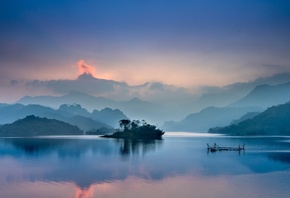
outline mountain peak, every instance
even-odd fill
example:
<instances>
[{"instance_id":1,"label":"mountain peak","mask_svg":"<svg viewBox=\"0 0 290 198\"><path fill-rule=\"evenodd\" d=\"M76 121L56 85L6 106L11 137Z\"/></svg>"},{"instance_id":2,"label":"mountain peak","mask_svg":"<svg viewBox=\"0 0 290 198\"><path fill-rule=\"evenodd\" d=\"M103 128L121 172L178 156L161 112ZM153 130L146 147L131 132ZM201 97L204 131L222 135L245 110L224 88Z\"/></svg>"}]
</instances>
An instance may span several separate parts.
<instances>
[{"instance_id":1,"label":"mountain peak","mask_svg":"<svg viewBox=\"0 0 290 198\"><path fill-rule=\"evenodd\" d=\"M77 80L87 80L98 79L96 78L91 74L89 73L85 73L84 71L84 73L78 76Z\"/></svg>"},{"instance_id":2,"label":"mountain peak","mask_svg":"<svg viewBox=\"0 0 290 198\"><path fill-rule=\"evenodd\" d=\"M92 98L92 96L86 93L81 92L77 91L72 91L70 92L66 95L64 96L91 96Z\"/></svg>"},{"instance_id":3,"label":"mountain peak","mask_svg":"<svg viewBox=\"0 0 290 198\"><path fill-rule=\"evenodd\" d=\"M133 103L136 104L140 103L144 103L144 101L143 101L137 97L133 97L133 98L125 102L129 103Z\"/></svg>"},{"instance_id":4,"label":"mountain peak","mask_svg":"<svg viewBox=\"0 0 290 198\"><path fill-rule=\"evenodd\" d=\"M142 102L142 100L137 97L135 97L130 100L128 101L132 101L133 103L133 101L138 102Z\"/></svg>"},{"instance_id":5,"label":"mountain peak","mask_svg":"<svg viewBox=\"0 0 290 198\"><path fill-rule=\"evenodd\" d=\"M282 84L276 85L272 85L264 84L257 86L248 94L244 97L237 101L229 105L230 106L234 106L238 107L245 106L255 106L263 108L267 108L273 106L273 105L284 104L284 103L289 101L290 95L290 82Z\"/></svg>"}]
</instances>

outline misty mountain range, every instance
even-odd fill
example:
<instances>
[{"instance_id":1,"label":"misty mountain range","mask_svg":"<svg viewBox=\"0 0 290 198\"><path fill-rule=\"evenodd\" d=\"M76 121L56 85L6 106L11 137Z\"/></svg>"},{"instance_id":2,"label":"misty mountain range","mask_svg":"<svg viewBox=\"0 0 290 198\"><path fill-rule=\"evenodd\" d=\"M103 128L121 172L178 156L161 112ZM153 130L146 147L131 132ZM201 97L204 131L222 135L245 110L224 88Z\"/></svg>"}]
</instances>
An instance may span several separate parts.
<instances>
[{"instance_id":1,"label":"misty mountain range","mask_svg":"<svg viewBox=\"0 0 290 198\"><path fill-rule=\"evenodd\" d=\"M62 135L82 135L85 133L82 131L76 126L71 125L65 122L59 121L60 120L51 119L36 117L33 114L22 119L20 119L10 124L8 124L0 125L0 137L4 136L5 137L19 137L40 136Z\"/></svg>"},{"instance_id":2,"label":"misty mountain range","mask_svg":"<svg viewBox=\"0 0 290 198\"><path fill-rule=\"evenodd\" d=\"M290 74L281 74L269 77L256 79L256 80L244 83L236 83L222 87L202 87L202 94L198 97L191 95L191 99L185 90L162 84L163 83L148 83L138 86L130 86L123 82L119 82L110 80L97 79L88 74L84 74L75 80L37 81L29 84L29 86L52 88L57 85L63 87L55 90L59 93L67 93L61 96L26 96L22 98L15 105L0 104L0 123L7 123L31 114L38 116L52 118L67 122L78 126L84 130L88 130L103 127L116 127L119 119L126 118L143 120L143 119L168 131L192 131L197 132L206 131L210 128L219 126L220 127L226 126L235 120L239 120L243 116L248 113L264 111L268 107L285 103L290 100ZM110 98L114 95L118 99L117 94L114 90L118 90L118 93L127 94L134 92L139 96L126 100L114 100ZM106 89L108 97L100 96L93 96L93 91L103 93ZM154 93L160 101L156 100L146 101L144 98L150 99ZM161 99L166 96L169 96L163 101ZM144 92L146 97L139 93ZM90 88L86 89L89 83ZM104 109L99 111L95 109Z\"/></svg>"},{"instance_id":3,"label":"misty mountain range","mask_svg":"<svg viewBox=\"0 0 290 198\"><path fill-rule=\"evenodd\" d=\"M153 103L146 102L136 98L126 101L116 101L104 98L105 97L95 97L87 94L75 92L72 92L66 95L57 97L51 96L40 96L32 97L28 96L24 97L16 102L18 103L27 105L32 104L36 104L45 106L49 106L53 108L57 108L63 104L80 104L86 109L95 111L95 109L103 109L108 107L114 109L119 109L125 113L128 117L132 117L138 119L145 119L151 121L158 119L159 114L156 115L156 111L162 113L164 109L162 105L159 106Z\"/></svg>"},{"instance_id":4,"label":"misty mountain range","mask_svg":"<svg viewBox=\"0 0 290 198\"><path fill-rule=\"evenodd\" d=\"M290 135L290 102L284 104L276 106L271 107L259 114L253 117L254 118L247 119L238 123L235 123L225 127L218 127L210 129L209 132L214 133L219 133L233 135L286 135Z\"/></svg>"},{"instance_id":5,"label":"misty mountain range","mask_svg":"<svg viewBox=\"0 0 290 198\"><path fill-rule=\"evenodd\" d=\"M221 108L217 107L208 107L197 113L192 113L182 120L178 122L165 122L163 129L167 131L182 131L203 132L207 132L210 127L211 129L211 126L225 126L229 124L232 120L238 119L249 112L256 111L262 111L262 109L255 107L225 107Z\"/></svg>"},{"instance_id":6,"label":"misty mountain range","mask_svg":"<svg viewBox=\"0 0 290 198\"><path fill-rule=\"evenodd\" d=\"M74 80L58 80L38 81L40 80L31 81L19 86L26 86L34 90L43 89L49 90L57 96L36 96L32 97L28 96L22 98L16 103L29 104L38 104L51 107L56 108L63 104L80 104L89 111L96 109L102 109L108 107L114 109L119 109L124 112L127 116L133 119L144 119L151 123L159 126L166 121L173 120L180 120L184 118L189 114L198 112L210 106L223 107L233 103L250 93L256 87L264 84L273 85L277 85L290 82L290 74L280 74L263 78L259 78L253 81L242 83L236 83L221 87L208 86L202 87L193 92L187 89L165 84L158 82L145 83L140 85L131 86L124 82L120 82L111 80L99 79L95 78L89 74L84 73Z\"/></svg>"},{"instance_id":7,"label":"misty mountain range","mask_svg":"<svg viewBox=\"0 0 290 198\"><path fill-rule=\"evenodd\" d=\"M0 124L11 123L19 119L23 119L27 116L31 115L53 119L54 119L68 123L72 125L77 126L82 130L86 131L89 130L103 128L117 128L119 119L127 119L127 116L119 110L113 110L109 108L106 108L100 111L95 110L91 113L86 110L79 105L62 105L57 109L52 108L39 105L31 105L15 104L10 105L0 105Z\"/></svg>"},{"instance_id":8,"label":"misty mountain range","mask_svg":"<svg viewBox=\"0 0 290 198\"><path fill-rule=\"evenodd\" d=\"M289 101L290 99L290 82L286 83L277 85L268 85L266 84L260 85L256 87L248 94L244 97L237 101L229 105L231 107L243 107L254 106L264 108L270 107L274 105L281 104L282 104Z\"/></svg>"},{"instance_id":9,"label":"misty mountain range","mask_svg":"<svg viewBox=\"0 0 290 198\"><path fill-rule=\"evenodd\" d=\"M193 112L197 112L209 106L224 107L236 102L246 96L257 87L263 85L267 85L272 86L284 84L290 82L290 74L286 73L276 75L257 79L253 81L246 82L240 83L235 83L222 87L203 87L202 92L204 93L200 97L193 101L190 105L192 110L194 108ZM290 99L282 100L279 102L272 101L273 105L276 104L282 104ZM277 95L281 94L281 97L284 97L284 93L277 93ZM256 106L252 104L242 105L245 106ZM257 100L261 99L260 96L257 96ZM237 104L236 107L240 105ZM234 104L230 106L235 106Z\"/></svg>"},{"instance_id":10,"label":"misty mountain range","mask_svg":"<svg viewBox=\"0 0 290 198\"><path fill-rule=\"evenodd\" d=\"M221 127L226 126L232 121L238 119L242 116L248 113L261 112L267 108L276 105L283 104L290 101L290 82L282 84L276 85L260 85L256 87L248 94L237 101L230 104L224 107L208 107L204 109L197 113L193 113L189 115L185 118L178 122L166 122L163 126L165 130L172 131L206 131L213 126L217 126Z\"/></svg>"}]
</instances>

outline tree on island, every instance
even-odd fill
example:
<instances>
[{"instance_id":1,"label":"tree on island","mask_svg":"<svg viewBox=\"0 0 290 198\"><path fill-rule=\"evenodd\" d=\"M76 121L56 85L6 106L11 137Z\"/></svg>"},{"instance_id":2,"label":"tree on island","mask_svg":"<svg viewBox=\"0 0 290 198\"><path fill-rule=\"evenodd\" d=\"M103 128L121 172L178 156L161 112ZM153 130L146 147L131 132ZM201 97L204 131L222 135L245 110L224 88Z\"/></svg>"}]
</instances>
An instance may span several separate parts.
<instances>
[{"instance_id":1,"label":"tree on island","mask_svg":"<svg viewBox=\"0 0 290 198\"><path fill-rule=\"evenodd\" d=\"M129 129L130 125L131 125L131 121L128 119L123 119L119 121L119 125L122 130L123 127L124 131Z\"/></svg>"},{"instance_id":2,"label":"tree on island","mask_svg":"<svg viewBox=\"0 0 290 198\"><path fill-rule=\"evenodd\" d=\"M162 130L158 129L157 128L155 125L148 124L145 120L139 121L141 120L134 120L132 121L128 119L123 119L119 121L119 123L120 129L117 129L115 133L111 135L106 135L102 137L120 138L124 138L135 139L133 138L140 139L161 139L161 138L164 133Z\"/></svg>"}]
</instances>

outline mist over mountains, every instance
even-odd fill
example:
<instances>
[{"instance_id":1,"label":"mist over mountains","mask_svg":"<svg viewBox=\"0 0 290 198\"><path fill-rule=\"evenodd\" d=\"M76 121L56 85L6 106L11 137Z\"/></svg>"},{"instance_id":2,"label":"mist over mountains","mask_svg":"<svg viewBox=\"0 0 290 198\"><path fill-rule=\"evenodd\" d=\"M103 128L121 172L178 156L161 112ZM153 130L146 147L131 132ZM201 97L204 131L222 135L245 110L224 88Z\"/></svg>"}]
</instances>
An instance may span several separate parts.
<instances>
[{"instance_id":1,"label":"mist over mountains","mask_svg":"<svg viewBox=\"0 0 290 198\"><path fill-rule=\"evenodd\" d=\"M290 135L290 102L283 104L275 106L269 108L263 112L249 119L223 127L218 127L210 129L209 128L209 132L214 133L219 133L233 135L286 135Z\"/></svg>"},{"instance_id":2,"label":"mist over mountains","mask_svg":"<svg viewBox=\"0 0 290 198\"><path fill-rule=\"evenodd\" d=\"M44 95L38 96L24 96L14 105L0 104L0 109L7 108L4 112L10 112L9 115L16 111L15 116L1 117L1 111L0 111L1 123L11 122L24 117L29 112L34 115L58 119L70 123L75 123L82 120L82 124L79 123L79 127L86 130L91 128L108 127L116 127L120 118L144 119L150 123L158 125L169 131L207 131L209 128L226 126L235 120L239 120L243 116L248 113L255 112L263 112L266 108L276 105L282 104L290 100L290 74L280 74L263 78L259 78L253 81L241 83L236 83L221 87L216 87L210 86L200 87L197 92L191 92L187 89L159 83L146 83L142 85L135 86L131 86L124 82L94 78L92 75L86 73L81 75L75 80L32 81L26 84L26 86L49 89L55 93L62 94L61 96ZM31 111L31 104L36 104Z\"/></svg>"},{"instance_id":3,"label":"mist over mountains","mask_svg":"<svg viewBox=\"0 0 290 198\"><path fill-rule=\"evenodd\" d=\"M48 96L39 96L33 97L27 96L16 102L27 105L32 104L37 104L45 106L49 106L53 108L57 108L63 104L81 104L81 106L91 111L95 111L97 109L103 109L108 107L114 109L119 109L125 113L129 117L136 119L145 119L149 121L159 120L163 121L163 119L158 119L161 114L166 114L165 110L162 105L158 105L153 103L146 102L136 98L126 101L116 101L104 98L105 97L96 97L86 94L73 92L66 95L58 97ZM157 111L160 114L156 114ZM169 116L166 117L169 118Z\"/></svg>"},{"instance_id":4,"label":"mist over mountains","mask_svg":"<svg viewBox=\"0 0 290 198\"><path fill-rule=\"evenodd\" d=\"M276 85L290 82L290 73L284 73L262 78L247 82L238 82L221 87L215 86L208 86L196 87L193 89L179 87L158 82L147 82L143 84L131 86L124 82L95 78L91 74L83 73L77 79L71 80L55 80L39 81L41 80L28 81L23 84L17 81L17 83L12 83L20 86L24 86L36 90L46 90L49 94L46 96L55 95L61 96L70 95L66 100L69 100L73 94L81 93L88 96L93 96L98 98L99 102L103 102L108 100L113 101L127 101L133 98L139 98L140 100L152 103L172 104L193 104L194 108L198 111L208 106L216 106L220 105L224 106L239 99L247 94L257 86L265 84L270 85ZM44 94L37 94L40 96Z\"/></svg>"},{"instance_id":5,"label":"mist over mountains","mask_svg":"<svg viewBox=\"0 0 290 198\"><path fill-rule=\"evenodd\" d=\"M30 81L26 82L24 86L31 88L35 90L47 90L47 92L55 95L59 95L64 96L73 93L81 93L86 95L98 97L99 99L104 98L108 100L119 101L127 101L133 98L140 98L141 100L148 101L153 103L160 102L169 102L173 100L183 102L188 101L192 99L192 94L188 92L188 90L184 88L171 85L164 84L159 82L147 82L143 84L139 85L129 85L125 82L121 82L112 80L101 79L93 77L91 73L84 73L79 75L77 79L71 80L54 80L42 81L38 80Z\"/></svg>"},{"instance_id":6,"label":"mist over mountains","mask_svg":"<svg viewBox=\"0 0 290 198\"><path fill-rule=\"evenodd\" d=\"M240 104L235 105L231 105L249 94L257 87L265 85L273 86L283 84L290 82L290 74L286 73L281 73L283 74L279 74L267 77L259 78L253 81L245 82L239 82L235 83L222 87L202 87L202 95L191 103L191 106L195 107L194 111L197 112L209 106L223 107L226 106L234 106L238 107ZM285 93L287 96L287 93L279 92L281 93L277 94L277 98L279 94L285 99L276 102L273 100L272 104L278 104L286 102L285 97ZM256 106L250 103L242 106ZM258 101L260 99L258 95L257 97ZM264 93L267 94L267 91ZM265 99L267 98L263 98L263 100Z\"/></svg>"},{"instance_id":7,"label":"mist over mountains","mask_svg":"<svg viewBox=\"0 0 290 198\"><path fill-rule=\"evenodd\" d=\"M279 76L269 78L269 83L273 83L273 85L266 84L258 85L255 87L247 94L236 101L222 107L209 107L205 108L198 112L190 114L183 119L177 122L165 122L164 129L170 131L191 131L195 132L200 131L207 131L214 126L217 127L224 127L228 125L232 122L236 120L242 119L249 114L257 115L259 112L263 112L267 108L276 105L283 104L290 101L290 82L285 83L281 84L274 84L278 82L282 82L286 79L288 75L277 75ZM226 97L229 93L238 93L239 88L241 93L242 92L248 89L257 83L261 83L266 81L265 77L264 79L257 79L257 80L247 84L234 84L226 87L232 92L227 91L222 94L212 94L210 98L207 94L207 98L214 100L217 98L222 99L222 97ZM201 101L201 98L205 98L204 94L198 101ZM220 100L224 102L225 100ZM211 100L207 100L208 102Z\"/></svg>"},{"instance_id":8,"label":"mist over mountains","mask_svg":"<svg viewBox=\"0 0 290 198\"><path fill-rule=\"evenodd\" d=\"M171 131L182 131L203 132L207 132L210 127L214 126L225 126L229 124L232 120L238 119L249 112L257 111L261 112L262 110L261 108L253 107L233 107L235 108L225 107L222 108L218 107L209 107L204 109L197 113L192 113L182 120L178 122L165 122L164 127L163 125L164 130Z\"/></svg>"},{"instance_id":9,"label":"mist over mountains","mask_svg":"<svg viewBox=\"0 0 290 198\"><path fill-rule=\"evenodd\" d=\"M229 105L229 106L234 107L239 107L254 106L264 108L270 107L274 105L282 104L289 101L290 97L290 82L286 83L277 85L270 85L266 84L260 85L256 87L248 94L244 97L237 101Z\"/></svg>"},{"instance_id":10,"label":"mist over mountains","mask_svg":"<svg viewBox=\"0 0 290 198\"><path fill-rule=\"evenodd\" d=\"M107 128L116 128L118 125L118 121L122 119L127 119L127 117L124 113L119 110L115 109L106 108L99 111L95 110L91 113L86 110L79 105L67 105L63 104L57 109L52 108L33 104L30 105L16 104L0 106L0 124L4 124L11 123L17 120L22 119L28 116L32 115L45 118L54 119L68 123L75 126L78 126L81 130L86 131L94 129Z\"/></svg>"}]
</instances>

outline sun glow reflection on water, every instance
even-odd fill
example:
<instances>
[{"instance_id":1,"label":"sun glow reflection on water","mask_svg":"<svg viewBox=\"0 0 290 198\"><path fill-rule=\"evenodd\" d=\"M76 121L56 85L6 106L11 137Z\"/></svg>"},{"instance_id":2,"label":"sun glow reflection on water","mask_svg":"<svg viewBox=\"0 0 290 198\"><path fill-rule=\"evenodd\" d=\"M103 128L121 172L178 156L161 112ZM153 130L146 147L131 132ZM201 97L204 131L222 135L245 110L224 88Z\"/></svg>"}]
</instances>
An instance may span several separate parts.
<instances>
[{"instance_id":1,"label":"sun glow reflection on water","mask_svg":"<svg viewBox=\"0 0 290 198\"><path fill-rule=\"evenodd\" d=\"M50 198L64 197L73 198L100 198L107 197L130 198L166 197L170 198L183 197L181 198L196 197L213 197L217 198L234 197L238 198L253 197L257 197L270 198L274 197L285 198L289 196L289 190L287 185L290 181L289 171L285 172L277 172L265 174L241 175L233 177L222 176L214 177L196 177L191 175L171 177L158 181L149 181L145 179L133 177L130 177L125 180L91 184L88 188L83 189L70 182L47 182L43 181L29 182L13 183L6 185L0 187L1 195L2 198L12 198L16 197L27 198L33 197ZM254 180L255 185L252 184Z\"/></svg>"},{"instance_id":2,"label":"sun glow reflection on water","mask_svg":"<svg viewBox=\"0 0 290 198\"><path fill-rule=\"evenodd\" d=\"M79 198L94 198L105 197L132 198L165 197L172 198L203 197L230 198L261 197L266 198L271 197L288 198L290 193L289 185L290 181L290 158L289 154L290 146L287 137L271 138L267 137L255 138L232 137L200 133L175 133L167 132L163 140L153 141L124 140L104 139L97 137L49 137L0 139L0 198L12 198L16 197L27 198L33 197L52 198L56 197ZM222 145L237 145L246 142L246 151L241 153L235 152L227 152L207 153L206 142L211 143L216 142Z\"/></svg>"}]
</instances>

